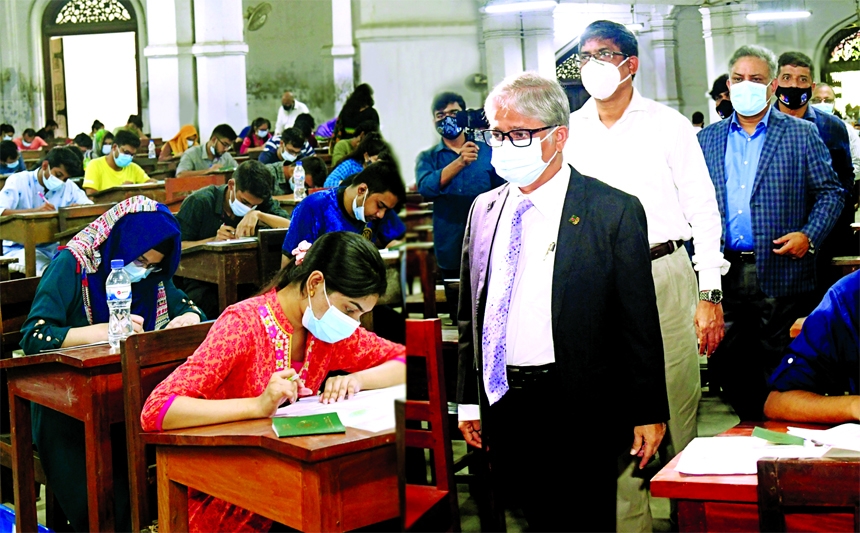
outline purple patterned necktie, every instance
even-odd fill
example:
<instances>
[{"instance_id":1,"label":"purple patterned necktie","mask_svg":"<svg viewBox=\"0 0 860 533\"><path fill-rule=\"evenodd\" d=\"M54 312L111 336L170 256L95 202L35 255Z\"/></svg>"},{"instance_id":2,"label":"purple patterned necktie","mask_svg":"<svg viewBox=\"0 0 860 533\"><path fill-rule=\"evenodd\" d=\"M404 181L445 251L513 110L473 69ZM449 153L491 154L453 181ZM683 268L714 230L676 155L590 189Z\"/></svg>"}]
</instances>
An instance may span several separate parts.
<instances>
[{"instance_id":1,"label":"purple patterned necktie","mask_svg":"<svg viewBox=\"0 0 860 533\"><path fill-rule=\"evenodd\" d=\"M508 390L506 371L506 328L515 275L522 245L522 215L534 205L529 199L525 199L517 206L512 219L510 241L505 259L504 274L500 279L496 279L496 283L503 283L504 287L497 297L488 301L484 318L482 337L483 369L483 382L490 405L496 403Z\"/></svg>"}]
</instances>

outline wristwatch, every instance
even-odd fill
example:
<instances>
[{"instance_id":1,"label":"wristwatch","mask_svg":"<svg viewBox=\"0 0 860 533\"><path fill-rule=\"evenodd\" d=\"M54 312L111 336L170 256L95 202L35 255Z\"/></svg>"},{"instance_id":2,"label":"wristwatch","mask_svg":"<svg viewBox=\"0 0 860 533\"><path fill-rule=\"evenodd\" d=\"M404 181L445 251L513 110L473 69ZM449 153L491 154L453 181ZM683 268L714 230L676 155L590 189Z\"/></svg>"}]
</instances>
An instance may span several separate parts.
<instances>
[{"instance_id":1,"label":"wristwatch","mask_svg":"<svg viewBox=\"0 0 860 533\"><path fill-rule=\"evenodd\" d=\"M811 254L815 254L816 250L814 244L809 236L806 233L800 232L807 238L808 242L808 253Z\"/></svg>"},{"instance_id":2,"label":"wristwatch","mask_svg":"<svg viewBox=\"0 0 860 533\"><path fill-rule=\"evenodd\" d=\"M723 298L723 292L719 289L714 289L710 290L705 290L699 291L699 301L706 301L715 304L720 304Z\"/></svg>"}]
</instances>

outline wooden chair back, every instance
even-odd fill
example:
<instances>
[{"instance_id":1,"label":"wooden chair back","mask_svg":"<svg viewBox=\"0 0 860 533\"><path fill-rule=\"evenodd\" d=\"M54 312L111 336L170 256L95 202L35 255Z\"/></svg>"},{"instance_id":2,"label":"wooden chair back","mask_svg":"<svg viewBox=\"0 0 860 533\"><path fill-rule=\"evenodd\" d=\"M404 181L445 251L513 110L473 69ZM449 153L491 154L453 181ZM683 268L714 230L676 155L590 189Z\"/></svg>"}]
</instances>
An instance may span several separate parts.
<instances>
[{"instance_id":1,"label":"wooden chair back","mask_svg":"<svg viewBox=\"0 0 860 533\"><path fill-rule=\"evenodd\" d=\"M410 297L406 297L408 310L412 312L419 308L425 319L437 318L437 302L438 296L436 290L436 262L432 243L407 243L405 247L406 251L406 265L407 283L411 286L410 280L415 276L416 270L420 281L422 292L420 302ZM444 299L444 291L442 294Z\"/></svg>"},{"instance_id":2,"label":"wooden chair back","mask_svg":"<svg viewBox=\"0 0 860 533\"><path fill-rule=\"evenodd\" d=\"M153 516L150 512L157 507L150 502L148 487L146 449L141 434L140 416L146 399L156 386L191 355L204 340L214 322L205 322L197 325L133 335L121 342L121 357L123 377L123 388L129 471L130 498L132 515L132 531L140 531L150 526Z\"/></svg>"},{"instance_id":3,"label":"wooden chair back","mask_svg":"<svg viewBox=\"0 0 860 533\"><path fill-rule=\"evenodd\" d=\"M67 243L72 238L81 230L111 208L117 203L98 203L100 204L85 205L70 207L58 208L58 232L55 236L56 240L63 244Z\"/></svg>"},{"instance_id":4,"label":"wooden chair back","mask_svg":"<svg viewBox=\"0 0 860 533\"><path fill-rule=\"evenodd\" d=\"M226 181L223 174L213 174L211 175L171 178L165 180L165 203L172 212L178 212L179 208L186 197L198 190L210 185L223 185Z\"/></svg>"},{"instance_id":5,"label":"wooden chair back","mask_svg":"<svg viewBox=\"0 0 860 533\"><path fill-rule=\"evenodd\" d=\"M425 364L427 380L427 400L409 398L396 406L398 441L398 469L403 475L399 476L402 525L404 531L434 531L447 530L460 531L458 502L453 473L453 455L448 430L448 405L444 382L444 365L442 355L442 337L441 322L438 318L429 320L406 320L407 358L422 359ZM430 449L432 459L435 485L422 485L408 484L405 475L406 448ZM423 429L408 422L429 423L429 429Z\"/></svg>"},{"instance_id":6,"label":"wooden chair back","mask_svg":"<svg viewBox=\"0 0 860 533\"><path fill-rule=\"evenodd\" d=\"M267 284L280 270L281 266L282 248L288 228L275 228L273 229L262 229L258 230L259 261L260 279L261 286Z\"/></svg>"},{"instance_id":7,"label":"wooden chair back","mask_svg":"<svg viewBox=\"0 0 860 533\"><path fill-rule=\"evenodd\" d=\"M786 531L786 508L797 510L804 508L823 507L849 509L853 511L854 519L854 531L860 531L860 458L807 459L785 458L781 459L769 458L760 459L757 464L758 478L758 503L760 531Z\"/></svg>"},{"instance_id":8,"label":"wooden chair back","mask_svg":"<svg viewBox=\"0 0 860 533\"><path fill-rule=\"evenodd\" d=\"M32 277L0 282L0 359L12 357L12 352L17 349L22 338L21 327L28 317L32 303L41 278L37 277Z\"/></svg>"}]
</instances>

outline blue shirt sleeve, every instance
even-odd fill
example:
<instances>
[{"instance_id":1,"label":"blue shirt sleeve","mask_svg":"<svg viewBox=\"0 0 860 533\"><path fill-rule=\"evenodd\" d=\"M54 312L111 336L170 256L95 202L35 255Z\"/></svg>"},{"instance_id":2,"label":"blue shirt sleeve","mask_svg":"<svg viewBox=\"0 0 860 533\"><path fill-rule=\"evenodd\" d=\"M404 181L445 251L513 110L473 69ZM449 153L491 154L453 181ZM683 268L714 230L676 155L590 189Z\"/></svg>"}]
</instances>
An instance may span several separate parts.
<instances>
[{"instance_id":1,"label":"blue shirt sleeve","mask_svg":"<svg viewBox=\"0 0 860 533\"><path fill-rule=\"evenodd\" d=\"M264 150L260 155L258 159L260 163L267 164L275 162L278 160L276 152L270 152Z\"/></svg>"},{"instance_id":2,"label":"blue shirt sleeve","mask_svg":"<svg viewBox=\"0 0 860 533\"><path fill-rule=\"evenodd\" d=\"M790 345L784 358L769 380L771 388L778 391L801 390L822 394L833 394L840 395L846 392L857 393L858 368L858 304L860 288L860 271L842 279L829 290L820 304L805 320L800 334Z\"/></svg>"},{"instance_id":3,"label":"blue shirt sleeve","mask_svg":"<svg viewBox=\"0 0 860 533\"><path fill-rule=\"evenodd\" d=\"M392 241L403 238L406 232L406 227L397 214L392 210L388 210L382 220L377 230L378 240L383 247Z\"/></svg>"},{"instance_id":4,"label":"blue shirt sleeve","mask_svg":"<svg viewBox=\"0 0 860 533\"><path fill-rule=\"evenodd\" d=\"M322 226L323 217L321 212L318 217L311 203L304 201L296 206L292 214L291 222L282 247L282 252L284 255L291 256L293 250L304 240L313 243L316 238L325 231Z\"/></svg>"},{"instance_id":5,"label":"blue shirt sleeve","mask_svg":"<svg viewBox=\"0 0 860 533\"><path fill-rule=\"evenodd\" d=\"M436 168L434 155L435 151L433 149L420 153L416 160L416 167L415 171L417 190L425 199L431 199L443 194L441 183L441 177L442 171L446 165Z\"/></svg>"},{"instance_id":6,"label":"blue shirt sleeve","mask_svg":"<svg viewBox=\"0 0 860 533\"><path fill-rule=\"evenodd\" d=\"M24 161L23 156L24 155L20 155L18 161L18 165L15 169L14 172L23 172L27 171L27 168Z\"/></svg>"}]
</instances>

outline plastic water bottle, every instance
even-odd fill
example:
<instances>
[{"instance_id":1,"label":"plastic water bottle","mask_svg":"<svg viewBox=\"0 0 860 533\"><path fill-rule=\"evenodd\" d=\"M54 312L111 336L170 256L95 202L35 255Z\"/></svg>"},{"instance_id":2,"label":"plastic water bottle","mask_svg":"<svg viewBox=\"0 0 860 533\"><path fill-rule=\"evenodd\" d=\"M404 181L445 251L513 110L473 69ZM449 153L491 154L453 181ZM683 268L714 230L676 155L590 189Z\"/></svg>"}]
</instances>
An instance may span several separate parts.
<instances>
[{"instance_id":1,"label":"plastic water bottle","mask_svg":"<svg viewBox=\"0 0 860 533\"><path fill-rule=\"evenodd\" d=\"M110 312L108 338L111 348L118 349L122 339L126 338L133 333L133 326L130 315L132 298L131 281L127 273L123 270L124 264L122 260L111 260L111 272L107 278L106 285L107 304Z\"/></svg>"},{"instance_id":2,"label":"plastic water bottle","mask_svg":"<svg viewBox=\"0 0 860 533\"><path fill-rule=\"evenodd\" d=\"M296 163L292 178L293 182L294 199L299 200L305 197L305 172L301 161L296 162Z\"/></svg>"},{"instance_id":3,"label":"plastic water bottle","mask_svg":"<svg viewBox=\"0 0 860 533\"><path fill-rule=\"evenodd\" d=\"M148 146L148 158L150 159L154 159L157 157L156 154L156 148L155 144L153 140L150 140Z\"/></svg>"}]
</instances>

